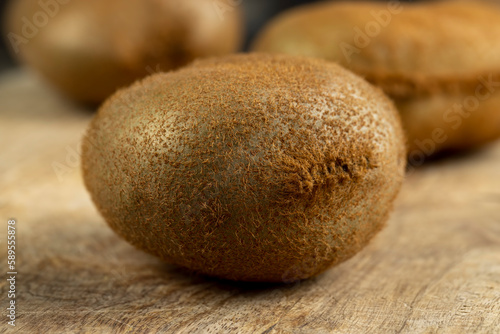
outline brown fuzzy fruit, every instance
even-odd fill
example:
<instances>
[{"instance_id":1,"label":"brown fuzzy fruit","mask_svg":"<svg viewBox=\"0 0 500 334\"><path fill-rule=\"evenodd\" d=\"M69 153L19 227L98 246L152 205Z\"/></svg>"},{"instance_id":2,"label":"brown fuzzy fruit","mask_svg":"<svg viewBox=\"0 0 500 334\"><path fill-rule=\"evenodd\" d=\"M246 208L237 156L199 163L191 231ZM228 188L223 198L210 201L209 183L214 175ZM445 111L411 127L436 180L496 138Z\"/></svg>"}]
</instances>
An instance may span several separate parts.
<instances>
[{"instance_id":1,"label":"brown fuzzy fruit","mask_svg":"<svg viewBox=\"0 0 500 334\"><path fill-rule=\"evenodd\" d=\"M400 120L391 102L378 90L357 76L335 64L324 61L299 57L250 54L202 60L175 72L154 75L116 94L105 102L89 127L83 146L83 169L85 182L95 204L110 226L121 236L134 245L167 261L205 274L233 280L256 281L287 281L311 277L357 253L384 225L403 179L406 155Z\"/></svg>"},{"instance_id":2,"label":"brown fuzzy fruit","mask_svg":"<svg viewBox=\"0 0 500 334\"><path fill-rule=\"evenodd\" d=\"M7 35L13 50L23 62L36 70L64 94L78 101L89 103L100 103L118 89L154 72L168 71L186 64L197 58L231 53L237 50L242 39L242 27L240 7L221 10L210 0L80 0L62 1L14 0L8 14Z\"/></svg>"},{"instance_id":3,"label":"brown fuzzy fruit","mask_svg":"<svg viewBox=\"0 0 500 334\"><path fill-rule=\"evenodd\" d=\"M254 42L253 51L313 56L337 62L382 88L395 102L400 112L408 138L410 160L448 150L459 150L477 147L500 137L500 24L500 9L496 6L478 1L426 1L413 3L394 1L387 2L329 1L298 7L282 14L267 26Z\"/></svg>"}]
</instances>

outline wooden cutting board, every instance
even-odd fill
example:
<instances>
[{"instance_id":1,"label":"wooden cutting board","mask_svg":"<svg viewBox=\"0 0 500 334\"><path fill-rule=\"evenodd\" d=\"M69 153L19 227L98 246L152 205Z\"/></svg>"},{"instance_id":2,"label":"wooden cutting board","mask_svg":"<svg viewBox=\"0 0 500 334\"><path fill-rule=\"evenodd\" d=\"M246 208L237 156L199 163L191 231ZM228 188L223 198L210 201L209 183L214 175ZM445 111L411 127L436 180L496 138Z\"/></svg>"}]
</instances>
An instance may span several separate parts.
<instances>
[{"instance_id":1,"label":"wooden cutting board","mask_svg":"<svg viewBox=\"0 0 500 334\"><path fill-rule=\"evenodd\" d=\"M7 220L15 217L17 230L16 327L8 326L6 314L8 285L6 280L0 281L1 303L0 332L45 333L318 333L500 333L500 142L476 152L427 164L408 176L388 225L367 248L350 260L311 280L285 285L235 283L200 277L166 264L135 249L114 235L96 211L83 187L79 166L79 140L93 113L62 99L31 75L23 72L12 72L0 78L0 259L2 273L7 273Z\"/></svg>"}]
</instances>

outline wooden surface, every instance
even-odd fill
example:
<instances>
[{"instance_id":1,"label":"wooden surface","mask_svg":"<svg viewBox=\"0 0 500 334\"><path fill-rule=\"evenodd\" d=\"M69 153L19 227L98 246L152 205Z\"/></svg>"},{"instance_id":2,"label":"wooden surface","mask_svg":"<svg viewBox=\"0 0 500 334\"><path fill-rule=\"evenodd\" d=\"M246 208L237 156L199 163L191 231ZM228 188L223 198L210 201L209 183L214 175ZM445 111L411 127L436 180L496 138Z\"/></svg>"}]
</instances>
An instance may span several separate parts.
<instances>
[{"instance_id":1,"label":"wooden surface","mask_svg":"<svg viewBox=\"0 0 500 334\"><path fill-rule=\"evenodd\" d=\"M31 76L24 73L11 73L0 78L0 257L3 271L7 273L6 262L7 221L11 216L17 220L18 231L17 324L14 330L8 324L5 314L7 287L6 280L0 281L1 303L0 332L43 333L314 333L500 333L500 142L471 154L430 163L408 176L389 224L366 249L349 261L312 280L285 285L240 284L199 277L165 264L133 248L113 234L95 210L82 184L77 155L79 139L93 113L65 102Z\"/></svg>"}]
</instances>

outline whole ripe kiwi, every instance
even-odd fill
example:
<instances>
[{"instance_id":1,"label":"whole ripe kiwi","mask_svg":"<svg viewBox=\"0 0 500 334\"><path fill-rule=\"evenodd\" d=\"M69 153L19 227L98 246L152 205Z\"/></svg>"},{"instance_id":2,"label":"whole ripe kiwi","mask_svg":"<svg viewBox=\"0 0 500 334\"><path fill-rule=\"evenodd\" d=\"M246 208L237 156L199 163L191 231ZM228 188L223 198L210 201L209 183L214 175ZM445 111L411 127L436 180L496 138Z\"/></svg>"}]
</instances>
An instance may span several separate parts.
<instances>
[{"instance_id":1,"label":"whole ripe kiwi","mask_svg":"<svg viewBox=\"0 0 500 334\"><path fill-rule=\"evenodd\" d=\"M81 102L95 104L101 102L118 89L154 72L168 71L184 65L199 57L216 56L234 52L238 49L242 40L242 26L240 6L217 8L212 0L70 0L49 0L41 2L37 0L16 0L11 2L7 18L7 37L15 54L25 63L33 68L68 97Z\"/></svg>"},{"instance_id":2,"label":"whole ripe kiwi","mask_svg":"<svg viewBox=\"0 0 500 334\"><path fill-rule=\"evenodd\" d=\"M105 102L91 123L84 139L82 163L85 183L98 209L112 229L132 244L171 263L205 274L232 280L276 282L309 278L356 254L384 226L403 179L406 157L404 138L398 114L389 99L378 89L336 64L310 58L261 54L247 54L200 60L180 70L151 76L117 93Z\"/></svg>"}]
</instances>

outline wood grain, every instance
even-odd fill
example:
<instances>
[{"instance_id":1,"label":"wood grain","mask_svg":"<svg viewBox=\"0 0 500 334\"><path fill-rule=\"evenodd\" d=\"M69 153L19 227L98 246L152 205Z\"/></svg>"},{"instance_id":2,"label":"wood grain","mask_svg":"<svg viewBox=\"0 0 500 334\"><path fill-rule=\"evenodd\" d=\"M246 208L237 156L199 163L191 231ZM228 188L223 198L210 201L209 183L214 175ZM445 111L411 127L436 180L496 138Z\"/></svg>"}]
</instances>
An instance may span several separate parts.
<instances>
[{"instance_id":1,"label":"wood grain","mask_svg":"<svg viewBox=\"0 0 500 334\"><path fill-rule=\"evenodd\" d=\"M91 111L71 105L26 72L12 72L0 78L0 217L0 264L6 273L6 222L11 216L17 220L18 234L17 326L8 326L5 314L7 287L5 279L0 282L2 316L0 332L37 333L384 333L500 333L500 142L477 152L428 164L408 176L389 224L366 249L352 259L314 279L298 283L278 285L232 283L201 277L165 264L133 248L113 234L95 210L82 184L77 153L81 136L92 115Z\"/></svg>"}]
</instances>

